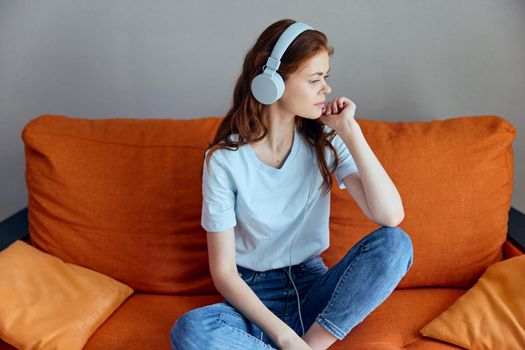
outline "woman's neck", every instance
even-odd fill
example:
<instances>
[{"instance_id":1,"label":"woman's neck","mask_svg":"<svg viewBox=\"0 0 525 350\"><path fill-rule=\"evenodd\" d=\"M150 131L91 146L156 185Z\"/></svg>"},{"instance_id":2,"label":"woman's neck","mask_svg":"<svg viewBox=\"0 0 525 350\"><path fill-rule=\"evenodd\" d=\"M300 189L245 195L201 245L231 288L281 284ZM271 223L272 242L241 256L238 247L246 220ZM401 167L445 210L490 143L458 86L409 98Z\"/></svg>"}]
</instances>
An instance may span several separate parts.
<instances>
[{"instance_id":1,"label":"woman's neck","mask_svg":"<svg viewBox=\"0 0 525 350\"><path fill-rule=\"evenodd\" d=\"M277 113L271 109L269 109L269 113L263 116L263 122L268 130L267 135L261 140L256 143L266 149L272 154L279 155L290 150L293 140L295 129L295 115L288 115L285 113ZM270 108L274 106L271 104Z\"/></svg>"}]
</instances>

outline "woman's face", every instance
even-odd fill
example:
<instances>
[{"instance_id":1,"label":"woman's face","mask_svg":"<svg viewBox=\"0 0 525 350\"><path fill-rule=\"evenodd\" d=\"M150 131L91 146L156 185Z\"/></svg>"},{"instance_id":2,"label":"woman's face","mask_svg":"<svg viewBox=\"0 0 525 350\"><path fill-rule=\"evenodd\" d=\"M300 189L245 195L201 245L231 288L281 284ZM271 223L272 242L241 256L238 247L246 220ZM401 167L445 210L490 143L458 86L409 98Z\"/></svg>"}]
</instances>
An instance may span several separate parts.
<instances>
[{"instance_id":1,"label":"woman's face","mask_svg":"<svg viewBox=\"0 0 525 350\"><path fill-rule=\"evenodd\" d=\"M323 110L322 106L315 104L327 101L325 96L331 92L331 87L327 84L326 80L329 69L329 56L327 52L323 51L318 54L307 61L303 67L289 76L285 83L285 90L283 95L279 101L282 107L293 114L306 118L313 119L318 119L322 114Z\"/></svg>"}]
</instances>

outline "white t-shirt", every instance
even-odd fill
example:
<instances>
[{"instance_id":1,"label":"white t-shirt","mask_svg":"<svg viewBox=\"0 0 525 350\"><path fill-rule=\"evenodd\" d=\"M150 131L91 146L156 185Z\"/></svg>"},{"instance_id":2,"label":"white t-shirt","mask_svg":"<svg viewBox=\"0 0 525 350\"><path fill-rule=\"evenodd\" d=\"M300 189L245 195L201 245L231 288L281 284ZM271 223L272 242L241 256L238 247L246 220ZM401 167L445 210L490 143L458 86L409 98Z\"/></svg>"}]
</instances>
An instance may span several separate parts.
<instances>
[{"instance_id":1,"label":"white t-shirt","mask_svg":"<svg viewBox=\"0 0 525 350\"><path fill-rule=\"evenodd\" d=\"M209 165L209 172L204 161L202 179L202 202L201 225L208 232L222 231L234 227L237 265L257 271L264 271L298 264L313 256L321 253L329 247L329 231L330 193L321 197L322 176L318 167L315 152L302 137L298 130L295 130L291 151L280 170L262 162L256 155L250 143L240 146L238 150L220 149L213 153ZM339 167L334 171L339 188L346 189L342 179L358 171L356 165L348 149L337 133L332 142L339 155ZM329 168L333 168L333 155L328 146L325 151ZM236 140L239 134L232 134L230 138ZM331 130L325 125L325 130ZM290 246L292 256L290 261Z\"/></svg>"}]
</instances>

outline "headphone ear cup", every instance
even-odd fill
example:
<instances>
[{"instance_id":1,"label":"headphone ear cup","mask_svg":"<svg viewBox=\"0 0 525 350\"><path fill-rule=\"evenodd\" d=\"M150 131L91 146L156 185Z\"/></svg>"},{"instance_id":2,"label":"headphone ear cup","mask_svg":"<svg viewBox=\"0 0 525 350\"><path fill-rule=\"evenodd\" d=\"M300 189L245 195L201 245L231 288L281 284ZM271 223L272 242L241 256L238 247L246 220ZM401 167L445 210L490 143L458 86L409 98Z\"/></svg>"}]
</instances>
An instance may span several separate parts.
<instances>
[{"instance_id":1,"label":"headphone ear cup","mask_svg":"<svg viewBox=\"0 0 525 350\"><path fill-rule=\"evenodd\" d=\"M251 91L254 96L260 103L268 105L276 101L283 95L284 89L284 82L282 78L278 73L274 73L273 78L265 74L259 74L252 80L251 85Z\"/></svg>"},{"instance_id":2,"label":"headphone ear cup","mask_svg":"<svg viewBox=\"0 0 525 350\"><path fill-rule=\"evenodd\" d=\"M273 77L278 87L278 97L275 99L277 100L281 98L284 92L285 88L285 84L283 79L280 74L276 72Z\"/></svg>"}]
</instances>

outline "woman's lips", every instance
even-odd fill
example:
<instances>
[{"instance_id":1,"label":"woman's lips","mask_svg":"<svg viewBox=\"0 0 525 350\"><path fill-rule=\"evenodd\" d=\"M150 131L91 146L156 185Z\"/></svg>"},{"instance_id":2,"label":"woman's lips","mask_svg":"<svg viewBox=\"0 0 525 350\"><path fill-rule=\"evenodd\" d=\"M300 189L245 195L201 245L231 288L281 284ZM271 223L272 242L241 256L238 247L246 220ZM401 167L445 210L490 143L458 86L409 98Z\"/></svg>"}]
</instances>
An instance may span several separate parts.
<instances>
[{"instance_id":1,"label":"woman's lips","mask_svg":"<svg viewBox=\"0 0 525 350\"><path fill-rule=\"evenodd\" d=\"M318 103L320 104L315 104L315 105L320 107L323 108L325 107L325 103Z\"/></svg>"}]
</instances>

